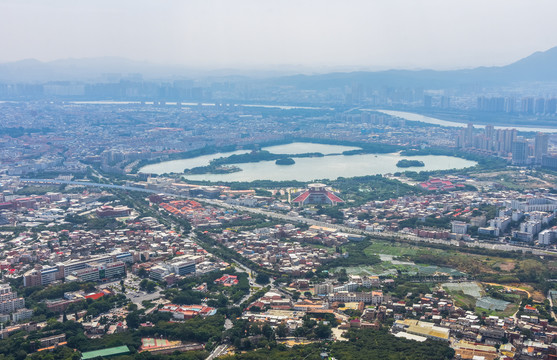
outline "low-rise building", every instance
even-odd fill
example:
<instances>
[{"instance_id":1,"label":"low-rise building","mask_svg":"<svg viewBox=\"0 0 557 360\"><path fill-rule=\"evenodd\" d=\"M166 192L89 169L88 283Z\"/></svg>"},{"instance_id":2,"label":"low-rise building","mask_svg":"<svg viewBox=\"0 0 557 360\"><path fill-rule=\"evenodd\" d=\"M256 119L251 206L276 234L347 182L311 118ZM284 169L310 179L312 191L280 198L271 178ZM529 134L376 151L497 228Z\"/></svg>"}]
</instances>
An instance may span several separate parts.
<instances>
[{"instance_id":1,"label":"low-rise building","mask_svg":"<svg viewBox=\"0 0 557 360\"><path fill-rule=\"evenodd\" d=\"M405 319L403 320L396 320L393 326L393 331L396 332L403 331L411 334L425 337L430 339L446 341L448 342L450 337L450 330L443 327L437 326L433 323L409 319Z\"/></svg>"},{"instance_id":2,"label":"low-rise building","mask_svg":"<svg viewBox=\"0 0 557 360\"><path fill-rule=\"evenodd\" d=\"M376 305L381 304L384 300L383 291L359 292L355 292L341 291L329 295L329 301L334 302L362 302L366 304L372 304Z\"/></svg>"}]
</instances>

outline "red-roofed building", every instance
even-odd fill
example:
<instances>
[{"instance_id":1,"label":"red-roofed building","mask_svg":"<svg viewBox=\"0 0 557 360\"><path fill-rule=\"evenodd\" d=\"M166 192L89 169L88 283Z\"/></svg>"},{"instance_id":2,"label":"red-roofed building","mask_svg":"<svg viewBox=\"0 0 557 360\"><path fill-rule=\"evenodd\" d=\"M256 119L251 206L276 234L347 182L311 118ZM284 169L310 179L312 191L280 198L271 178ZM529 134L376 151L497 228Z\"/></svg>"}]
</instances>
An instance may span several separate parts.
<instances>
[{"instance_id":1,"label":"red-roofed building","mask_svg":"<svg viewBox=\"0 0 557 360\"><path fill-rule=\"evenodd\" d=\"M423 189L430 191L444 191L455 190L458 186L458 188L462 188L465 186L461 184L456 185L451 182L450 180L444 179L432 178L426 182L420 183L419 186Z\"/></svg>"},{"instance_id":2,"label":"red-roofed building","mask_svg":"<svg viewBox=\"0 0 557 360\"><path fill-rule=\"evenodd\" d=\"M87 295L84 297L87 299L97 300L104 296L106 294L103 292L98 292L100 293L95 293Z\"/></svg>"},{"instance_id":3,"label":"red-roofed building","mask_svg":"<svg viewBox=\"0 0 557 360\"><path fill-rule=\"evenodd\" d=\"M107 205L101 207L95 210L98 217L120 217L129 216L131 212L131 209L126 206L120 206L114 207Z\"/></svg>"},{"instance_id":4,"label":"red-roofed building","mask_svg":"<svg viewBox=\"0 0 557 360\"><path fill-rule=\"evenodd\" d=\"M336 204L345 202L342 199L326 188L326 185L317 183L309 185L307 190L297 196L292 202L300 206L303 206L309 204L325 204L335 206Z\"/></svg>"},{"instance_id":5,"label":"red-roofed building","mask_svg":"<svg viewBox=\"0 0 557 360\"><path fill-rule=\"evenodd\" d=\"M253 307L258 307L256 308L262 309L266 306L265 305L264 303L260 301L255 301L257 302L254 302L248 306L247 310L249 310Z\"/></svg>"},{"instance_id":6,"label":"red-roofed building","mask_svg":"<svg viewBox=\"0 0 557 360\"><path fill-rule=\"evenodd\" d=\"M228 287L231 286L238 284L238 281L237 276L225 274L220 278L215 280L214 283L223 285Z\"/></svg>"},{"instance_id":7,"label":"red-roofed building","mask_svg":"<svg viewBox=\"0 0 557 360\"><path fill-rule=\"evenodd\" d=\"M1 203L0 204L0 209L14 209L16 207L14 202L3 202Z\"/></svg>"},{"instance_id":8,"label":"red-roofed building","mask_svg":"<svg viewBox=\"0 0 557 360\"><path fill-rule=\"evenodd\" d=\"M192 318L197 315L206 316L211 316L216 314L216 309L214 308L201 305L185 305L165 304L159 311L163 312L167 312L172 314L174 318L183 320Z\"/></svg>"}]
</instances>

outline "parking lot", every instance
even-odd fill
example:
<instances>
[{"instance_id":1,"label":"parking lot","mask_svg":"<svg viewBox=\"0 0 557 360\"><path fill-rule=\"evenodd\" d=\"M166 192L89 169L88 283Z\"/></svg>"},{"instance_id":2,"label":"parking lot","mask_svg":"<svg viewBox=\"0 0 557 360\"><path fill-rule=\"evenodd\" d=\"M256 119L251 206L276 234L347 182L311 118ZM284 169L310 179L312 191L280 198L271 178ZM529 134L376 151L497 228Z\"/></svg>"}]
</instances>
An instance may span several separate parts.
<instances>
[{"instance_id":1,"label":"parking lot","mask_svg":"<svg viewBox=\"0 0 557 360\"><path fill-rule=\"evenodd\" d=\"M124 280L124 284L125 290L124 295L140 308L142 307L142 302L146 300L151 301L160 298L160 289L152 293L148 293L145 291L140 289L140 283L142 279L130 273L128 273L126 278L111 282L105 283L100 285L100 288L107 288L117 293L122 293L121 280Z\"/></svg>"}]
</instances>

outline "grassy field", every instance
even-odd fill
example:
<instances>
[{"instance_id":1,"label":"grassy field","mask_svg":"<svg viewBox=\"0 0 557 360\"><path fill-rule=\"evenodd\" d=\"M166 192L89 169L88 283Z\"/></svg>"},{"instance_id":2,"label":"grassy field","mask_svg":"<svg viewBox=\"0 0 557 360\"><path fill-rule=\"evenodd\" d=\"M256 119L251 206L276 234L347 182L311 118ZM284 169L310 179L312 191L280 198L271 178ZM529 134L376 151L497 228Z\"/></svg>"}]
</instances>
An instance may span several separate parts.
<instances>
[{"instance_id":1,"label":"grassy field","mask_svg":"<svg viewBox=\"0 0 557 360\"><path fill-rule=\"evenodd\" d=\"M465 295L462 291L459 291L455 292L449 292L454 301L457 306L469 309L473 309L475 307L476 299L476 298L470 295Z\"/></svg>"},{"instance_id":2,"label":"grassy field","mask_svg":"<svg viewBox=\"0 0 557 360\"><path fill-rule=\"evenodd\" d=\"M548 182L552 178L546 179L545 178L544 174L533 173L529 174L522 174L515 171L498 171L500 172L482 173L474 173L473 176L483 181L492 181L511 189L520 191L530 189L537 189L545 187L553 187Z\"/></svg>"},{"instance_id":3,"label":"grassy field","mask_svg":"<svg viewBox=\"0 0 557 360\"><path fill-rule=\"evenodd\" d=\"M323 249L327 251L330 255L331 254L335 252L335 249L329 246L327 246L320 244L309 244L307 245L313 248Z\"/></svg>"},{"instance_id":4,"label":"grassy field","mask_svg":"<svg viewBox=\"0 0 557 360\"><path fill-rule=\"evenodd\" d=\"M469 309L474 309L475 313L482 316L484 313L488 316L493 315L501 317L512 316L518 309L523 296L516 294L506 294L505 298L509 303L504 310L487 309L477 305L479 302L480 298L485 299L486 293L484 287L485 285L478 283L454 283L450 284L443 284L443 287L454 300L456 305ZM501 291L504 287L497 287Z\"/></svg>"},{"instance_id":5,"label":"grassy field","mask_svg":"<svg viewBox=\"0 0 557 360\"><path fill-rule=\"evenodd\" d=\"M454 268L441 267L433 265L409 264L394 264L389 261L382 261L381 263L373 265L364 265L347 267L345 268L348 274L355 275L370 275L387 276L391 275L395 276L399 273L413 275L431 276L435 273L445 273L451 275L464 275ZM338 267L331 270L334 272L338 271Z\"/></svg>"},{"instance_id":6,"label":"grassy field","mask_svg":"<svg viewBox=\"0 0 557 360\"><path fill-rule=\"evenodd\" d=\"M397 272L413 275L418 271L422 275L431 275L431 271L437 271L457 275L449 270L454 269L476 279L481 282L499 284L503 286L512 286L529 291L535 302L544 302L548 286L541 279L557 278L557 258L546 256L542 257L529 255L523 256L504 252L483 254L475 252L471 249L463 248L440 249L430 248L426 245L421 246L411 243L389 241L373 239L371 244L364 251L367 255L376 254L382 258L383 262L370 268L361 265L359 269L350 269L352 273L382 275ZM412 262L416 265L400 264L396 262ZM393 257L393 262L387 261L389 257ZM550 284L557 289L557 284ZM501 312L507 313L513 309ZM465 299L460 299L465 303Z\"/></svg>"},{"instance_id":7,"label":"grassy field","mask_svg":"<svg viewBox=\"0 0 557 360\"><path fill-rule=\"evenodd\" d=\"M455 269L467 274L474 276L497 275L511 277L525 272L536 273L541 273L547 270L553 270L557 273L557 259L521 258L505 257L505 253L501 253L493 256L469 253L464 249L445 250L420 246L414 244L383 241L374 239L371 245L364 250L366 254L383 254L398 257L403 261L407 260L412 261L418 264L433 264Z\"/></svg>"},{"instance_id":8,"label":"grassy field","mask_svg":"<svg viewBox=\"0 0 557 360\"><path fill-rule=\"evenodd\" d=\"M520 281L527 273L532 280L538 278L547 271L557 272L557 260L553 258L523 257L510 256L506 258L505 253L485 255L481 254L466 252L466 249L442 250L413 244L390 242L376 239L363 251L369 255L373 254L388 255L382 257L384 261L374 266L361 266L348 270L354 274L381 274L397 272L408 273L415 273L416 270L427 271L428 267L423 265L436 265L440 269L455 269L467 274L474 276L480 281L497 283L503 286L521 288L529 292L536 302L542 302L545 298L537 281ZM467 292L465 288L458 288L446 289L454 300L456 305L472 310L481 315L511 316L518 310L520 302L526 294L511 294L502 290L506 301L510 302L503 310L495 308L487 309L483 306L496 306L499 295L494 298L488 296L482 285L478 283L478 291L471 293ZM397 261L413 262L417 265L398 264ZM384 260L392 256L395 263ZM429 270L435 270L434 266L430 266Z\"/></svg>"},{"instance_id":9,"label":"grassy field","mask_svg":"<svg viewBox=\"0 0 557 360\"><path fill-rule=\"evenodd\" d=\"M447 268L455 269L467 274L474 276L482 274L487 274L512 273L519 264L519 260L497 256L489 256L464 253L458 250L449 251L404 243L391 242L379 240L373 240L371 245L364 250L367 255L378 254L390 255L398 258L403 261L407 260L426 265L431 264L432 256L437 258L435 264ZM399 270L406 271L412 270L407 267L398 268Z\"/></svg>"},{"instance_id":10,"label":"grassy field","mask_svg":"<svg viewBox=\"0 0 557 360\"><path fill-rule=\"evenodd\" d=\"M29 195L41 195L45 194L49 192L56 192L60 191L60 186L32 186L28 185L19 190L15 192L15 194L24 196Z\"/></svg>"},{"instance_id":11,"label":"grassy field","mask_svg":"<svg viewBox=\"0 0 557 360\"><path fill-rule=\"evenodd\" d=\"M384 254L396 256L416 255L420 249L422 252L425 248L403 243L393 243L385 241L373 240L373 242L370 246L365 249L365 253L369 255L372 254ZM440 251L435 249L426 249L429 251Z\"/></svg>"},{"instance_id":12,"label":"grassy field","mask_svg":"<svg viewBox=\"0 0 557 360\"><path fill-rule=\"evenodd\" d=\"M487 317L488 316L508 317L513 315L517 311L519 307L519 303L510 303L504 311L500 311L484 309L480 307L476 307L475 310L476 314L481 314L485 313Z\"/></svg>"}]
</instances>

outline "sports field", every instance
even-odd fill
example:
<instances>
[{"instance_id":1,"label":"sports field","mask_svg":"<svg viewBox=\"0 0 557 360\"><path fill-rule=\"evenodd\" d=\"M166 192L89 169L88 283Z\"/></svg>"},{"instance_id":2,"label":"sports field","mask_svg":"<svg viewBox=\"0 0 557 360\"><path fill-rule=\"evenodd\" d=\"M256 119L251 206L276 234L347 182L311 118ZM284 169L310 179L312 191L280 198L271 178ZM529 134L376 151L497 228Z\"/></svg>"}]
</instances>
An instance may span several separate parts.
<instances>
[{"instance_id":1,"label":"sports field","mask_svg":"<svg viewBox=\"0 0 557 360\"><path fill-rule=\"evenodd\" d=\"M164 339L147 338L143 338L141 339L142 343L142 349L153 348L169 346L170 344L168 340Z\"/></svg>"}]
</instances>

